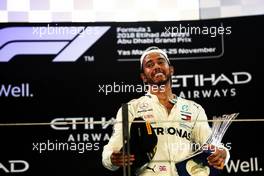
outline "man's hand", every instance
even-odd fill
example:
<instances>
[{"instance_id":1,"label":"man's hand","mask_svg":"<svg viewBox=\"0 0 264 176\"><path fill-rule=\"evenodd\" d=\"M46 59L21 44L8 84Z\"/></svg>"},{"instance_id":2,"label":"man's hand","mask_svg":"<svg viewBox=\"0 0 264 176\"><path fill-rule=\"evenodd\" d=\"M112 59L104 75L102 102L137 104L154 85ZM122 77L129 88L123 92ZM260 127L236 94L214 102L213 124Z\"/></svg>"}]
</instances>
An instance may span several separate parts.
<instances>
[{"instance_id":1,"label":"man's hand","mask_svg":"<svg viewBox=\"0 0 264 176\"><path fill-rule=\"evenodd\" d=\"M226 157L227 154L225 149L213 146L214 145L208 145L208 150L209 148L212 152L212 154L207 158L209 165L213 166L214 168L222 170L224 167L224 165Z\"/></svg>"},{"instance_id":2,"label":"man's hand","mask_svg":"<svg viewBox=\"0 0 264 176\"><path fill-rule=\"evenodd\" d=\"M133 162L135 159L134 155L130 155L128 158L128 155L125 155L123 158L123 153L121 152L113 152L110 158L113 165L118 166L123 166L123 165L127 166L129 162L130 166L131 164L132 166Z\"/></svg>"}]
</instances>

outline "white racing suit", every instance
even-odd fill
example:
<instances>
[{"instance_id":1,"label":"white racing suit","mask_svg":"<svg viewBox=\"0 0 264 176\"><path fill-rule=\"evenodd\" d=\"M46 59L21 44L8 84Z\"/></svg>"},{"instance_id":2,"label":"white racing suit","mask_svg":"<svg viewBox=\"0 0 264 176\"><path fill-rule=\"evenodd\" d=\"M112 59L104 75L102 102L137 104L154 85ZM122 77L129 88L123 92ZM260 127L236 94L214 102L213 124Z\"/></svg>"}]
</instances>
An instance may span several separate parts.
<instances>
[{"instance_id":1,"label":"white racing suit","mask_svg":"<svg viewBox=\"0 0 264 176\"><path fill-rule=\"evenodd\" d=\"M142 116L146 121L150 121L153 128L158 138L156 153L155 154L148 166L139 176L177 176L178 174L174 163L184 159L193 152L193 143L200 144L200 146L204 144L211 133L211 129L207 121L207 117L203 108L198 104L192 101L177 97L177 101L174 105L169 114L166 108L161 104L156 96L149 93L137 99L132 100L128 103L129 111L129 121L132 122L134 118ZM102 157L102 162L105 167L113 171L119 168L111 163L110 157L113 151L118 151L123 147L122 134L122 123L116 123L114 126L113 133L107 145L104 146ZM116 121L122 121L122 110L120 108L117 114ZM226 150L228 154L226 161L227 162L229 158L228 150ZM202 122L198 122L197 120L202 120Z\"/></svg>"}]
</instances>

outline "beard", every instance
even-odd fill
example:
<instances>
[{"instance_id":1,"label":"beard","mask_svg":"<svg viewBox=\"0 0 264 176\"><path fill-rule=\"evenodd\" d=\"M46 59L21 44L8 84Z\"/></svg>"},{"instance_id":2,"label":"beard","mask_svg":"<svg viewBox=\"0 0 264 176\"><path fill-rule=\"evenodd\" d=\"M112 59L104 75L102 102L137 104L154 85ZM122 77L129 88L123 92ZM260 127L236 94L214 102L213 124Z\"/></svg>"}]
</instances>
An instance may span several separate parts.
<instances>
[{"instance_id":1,"label":"beard","mask_svg":"<svg viewBox=\"0 0 264 176\"><path fill-rule=\"evenodd\" d=\"M151 77L145 77L147 78L146 83L152 85L156 85L158 86L165 85L169 82L170 82L171 75L170 74L166 74L163 79L155 79L155 76Z\"/></svg>"}]
</instances>

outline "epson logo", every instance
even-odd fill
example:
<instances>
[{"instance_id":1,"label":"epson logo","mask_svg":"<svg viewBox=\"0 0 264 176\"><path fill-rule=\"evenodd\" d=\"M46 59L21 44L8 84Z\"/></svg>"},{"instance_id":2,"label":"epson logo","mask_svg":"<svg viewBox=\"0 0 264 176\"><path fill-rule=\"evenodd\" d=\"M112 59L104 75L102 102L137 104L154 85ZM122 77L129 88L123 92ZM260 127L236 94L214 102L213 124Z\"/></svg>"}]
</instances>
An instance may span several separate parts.
<instances>
[{"instance_id":1,"label":"epson logo","mask_svg":"<svg viewBox=\"0 0 264 176\"><path fill-rule=\"evenodd\" d=\"M110 29L110 26L49 26L49 24L46 26L35 26L13 27L7 27L0 30L0 62L8 62L14 57L18 55L56 55L52 62L74 62L78 59L100 38L104 35L104 33Z\"/></svg>"},{"instance_id":2,"label":"epson logo","mask_svg":"<svg viewBox=\"0 0 264 176\"><path fill-rule=\"evenodd\" d=\"M97 118L96 117L97 121L95 121L94 117L74 117L70 118L57 118L52 120L51 123L51 128L53 128L55 130L73 130L82 129L84 130L95 129L95 126L99 126L102 129L106 129L108 126L113 124L115 120L113 117L109 120L106 120L106 117L101 117L101 119Z\"/></svg>"},{"instance_id":3,"label":"epson logo","mask_svg":"<svg viewBox=\"0 0 264 176\"><path fill-rule=\"evenodd\" d=\"M230 74L223 74L225 73L217 74L213 73L209 75L202 74L186 75L180 75L172 76L172 86L173 88L184 87L192 86L196 87L211 86L215 86L219 84L224 83L230 85L242 84L246 84L250 82L252 78L252 76L250 73L246 72L233 72Z\"/></svg>"},{"instance_id":4,"label":"epson logo","mask_svg":"<svg viewBox=\"0 0 264 176\"><path fill-rule=\"evenodd\" d=\"M0 162L0 174L1 172L10 173L19 173L26 172L29 168L29 163L27 161L21 160L10 160L7 162Z\"/></svg>"},{"instance_id":5,"label":"epson logo","mask_svg":"<svg viewBox=\"0 0 264 176\"><path fill-rule=\"evenodd\" d=\"M12 97L16 98L23 97L32 97L34 96L32 92L31 94L30 88L30 84L28 83L22 83L20 84L0 84L0 97Z\"/></svg>"}]
</instances>

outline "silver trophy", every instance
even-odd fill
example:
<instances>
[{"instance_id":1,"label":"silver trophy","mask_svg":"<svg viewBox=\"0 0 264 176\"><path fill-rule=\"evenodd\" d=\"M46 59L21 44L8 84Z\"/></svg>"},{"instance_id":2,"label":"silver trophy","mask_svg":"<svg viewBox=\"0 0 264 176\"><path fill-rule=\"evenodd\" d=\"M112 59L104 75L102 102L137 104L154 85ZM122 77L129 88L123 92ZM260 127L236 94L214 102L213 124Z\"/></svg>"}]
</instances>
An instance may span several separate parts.
<instances>
[{"instance_id":1,"label":"silver trophy","mask_svg":"<svg viewBox=\"0 0 264 176\"><path fill-rule=\"evenodd\" d=\"M181 161L179 161L176 165L177 171L180 176L215 176L220 175L221 171L213 167L208 165L207 158L207 157L212 154L210 150L205 150L202 146L188 157ZM203 146L213 144L211 145L217 146L221 146L221 142L224 135L230 125L233 121L239 114L240 113L234 113L230 114L225 114L221 116L214 116L213 119L212 132L207 141Z\"/></svg>"},{"instance_id":2,"label":"silver trophy","mask_svg":"<svg viewBox=\"0 0 264 176\"><path fill-rule=\"evenodd\" d=\"M226 131L232 122L239 114L240 113L233 113L231 114L225 114L219 117L215 116L213 118L212 133L208 139L206 143L209 144L211 144L217 146L221 145L221 143L222 139L225 134Z\"/></svg>"}]
</instances>

